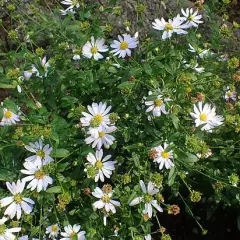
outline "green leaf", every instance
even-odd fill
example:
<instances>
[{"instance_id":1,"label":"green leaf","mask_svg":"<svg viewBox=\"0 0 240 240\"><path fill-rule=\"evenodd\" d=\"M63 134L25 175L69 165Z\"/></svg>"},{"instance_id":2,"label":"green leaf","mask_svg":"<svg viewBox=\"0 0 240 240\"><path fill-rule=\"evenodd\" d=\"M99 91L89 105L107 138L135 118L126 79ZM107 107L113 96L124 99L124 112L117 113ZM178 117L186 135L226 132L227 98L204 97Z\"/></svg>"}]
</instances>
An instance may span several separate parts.
<instances>
[{"instance_id":1,"label":"green leaf","mask_svg":"<svg viewBox=\"0 0 240 240\"><path fill-rule=\"evenodd\" d=\"M138 68L132 68L130 71L130 76L134 76L135 78L141 74L142 72L142 68L136 67Z\"/></svg>"},{"instance_id":2,"label":"green leaf","mask_svg":"<svg viewBox=\"0 0 240 240\"><path fill-rule=\"evenodd\" d=\"M16 104L14 104L16 103L10 100L5 100L4 103L5 106L9 109L16 113L18 112L18 108Z\"/></svg>"},{"instance_id":3,"label":"green leaf","mask_svg":"<svg viewBox=\"0 0 240 240\"><path fill-rule=\"evenodd\" d=\"M53 186L55 187L48 188L46 191L46 192L51 193L61 193L61 191L62 191L60 186Z\"/></svg>"},{"instance_id":4,"label":"green leaf","mask_svg":"<svg viewBox=\"0 0 240 240\"><path fill-rule=\"evenodd\" d=\"M178 125L180 121L178 117L176 115L172 114L170 114L170 116L172 120L173 124L176 130L177 128L178 130Z\"/></svg>"},{"instance_id":5,"label":"green leaf","mask_svg":"<svg viewBox=\"0 0 240 240\"><path fill-rule=\"evenodd\" d=\"M130 227L128 228L131 232L135 232L138 233L138 230L134 227Z\"/></svg>"},{"instance_id":6,"label":"green leaf","mask_svg":"<svg viewBox=\"0 0 240 240\"><path fill-rule=\"evenodd\" d=\"M78 240L78 235L76 233L72 238L72 240Z\"/></svg>"},{"instance_id":7,"label":"green leaf","mask_svg":"<svg viewBox=\"0 0 240 240\"><path fill-rule=\"evenodd\" d=\"M69 151L66 149L62 149L64 148L60 149L56 149L52 155L53 157L60 158L67 157L69 155Z\"/></svg>"},{"instance_id":8,"label":"green leaf","mask_svg":"<svg viewBox=\"0 0 240 240\"><path fill-rule=\"evenodd\" d=\"M169 170L168 181L168 185L170 186L174 184L175 179L177 175L177 172L174 166L173 168L171 168L170 172Z\"/></svg>"},{"instance_id":9,"label":"green leaf","mask_svg":"<svg viewBox=\"0 0 240 240\"><path fill-rule=\"evenodd\" d=\"M95 212L91 214L89 218L94 220L98 219L99 215L98 217L98 214Z\"/></svg>"},{"instance_id":10,"label":"green leaf","mask_svg":"<svg viewBox=\"0 0 240 240\"><path fill-rule=\"evenodd\" d=\"M112 66L111 66L106 70L110 73L117 73L118 72L116 68Z\"/></svg>"},{"instance_id":11,"label":"green leaf","mask_svg":"<svg viewBox=\"0 0 240 240\"><path fill-rule=\"evenodd\" d=\"M147 63L146 62L143 66L143 67L145 71L148 75L152 75L152 70L151 66Z\"/></svg>"},{"instance_id":12,"label":"green leaf","mask_svg":"<svg viewBox=\"0 0 240 240\"><path fill-rule=\"evenodd\" d=\"M134 87L135 83L136 82L131 82L125 81L127 82L124 82L117 86L117 88L122 89L120 90L127 88L131 89L132 88Z\"/></svg>"},{"instance_id":13,"label":"green leaf","mask_svg":"<svg viewBox=\"0 0 240 240\"><path fill-rule=\"evenodd\" d=\"M0 181L13 181L16 176L17 175L12 172L12 171L4 169L3 170L0 166Z\"/></svg>"},{"instance_id":14,"label":"green leaf","mask_svg":"<svg viewBox=\"0 0 240 240\"><path fill-rule=\"evenodd\" d=\"M186 163L191 166L195 164L194 163L198 161L200 159L196 158L198 157L190 153L186 153L179 149L175 149L175 153L177 154L177 157L181 162Z\"/></svg>"},{"instance_id":15,"label":"green leaf","mask_svg":"<svg viewBox=\"0 0 240 240\"><path fill-rule=\"evenodd\" d=\"M59 163L57 166L57 168L58 172L62 172L66 169L69 164L68 162L64 163Z\"/></svg>"}]
</instances>

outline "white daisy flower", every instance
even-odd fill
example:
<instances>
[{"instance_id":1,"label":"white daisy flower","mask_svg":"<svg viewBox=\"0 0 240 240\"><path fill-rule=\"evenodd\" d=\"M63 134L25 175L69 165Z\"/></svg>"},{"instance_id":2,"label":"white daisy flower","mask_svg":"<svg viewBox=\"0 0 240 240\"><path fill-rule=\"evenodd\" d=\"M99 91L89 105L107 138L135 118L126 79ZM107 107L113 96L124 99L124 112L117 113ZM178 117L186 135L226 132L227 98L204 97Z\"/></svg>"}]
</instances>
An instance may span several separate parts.
<instances>
[{"instance_id":1,"label":"white daisy flower","mask_svg":"<svg viewBox=\"0 0 240 240\"><path fill-rule=\"evenodd\" d=\"M80 55L76 54L73 56L73 60L77 61L80 60Z\"/></svg>"},{"instance_id":2,"label":"white daisy flower","mask_svg":"<svg viewBox=\"0 0 240 240\"><path fill-rule=\"evenodd\" d=\"M208 149L208 150L205 154L199 153L198 153L195 155L199 158L208 158L213 154L211 149Z\"/></svg>"},{"instance_id":3,"label":"white daisy flower","mask_svg":"<svg viewBox=\"0 0 240 240\"><path fill-rule=\"evenodd\" d=\"M165 114L169 114L169 111L166 111L165 104L165 102L170 101L172 100L168 98L163 98L163 96L162 95L158 95L156 99L153 101L154 100L149 101L145 101L145 105L149 107L147 108L146 112L148 112L152 111L153 116L161 116L161 113Z\"/></svg>"},{"instance_id":4,"label":"white daisy flower","mask_svg":"<svg viewBox=\"0 0 240 240\"><path fill-rule=\"evenodd\" d=\"M49 234L49 238L50 238L54 237L53 238L57 237L60 231L60 229L58 225L59 224L53 224L55 225L48 226L46 229L46 234Z\"/></svg>"},{"instance_id":5,"label":"white daisy flower","mask_svg":"<svg viewBox=\"0 0 240 240\"><path fill-rule=\"evenodd\" d=\"M19 93L22 93L22 87L21 86L24 80L24 78L25 77L21 76L19 77L18 78L17 85L17 89Z\"/></svg>"},{"instance_id":6,"label":"white daisy flower","mask_svg":"<svg viewBox=\"0 0 240 240\"><path fill-rule=\"evenodd\" d=\"M5 211L3 215L7 215L12 219L15 217L13 216L17 216L17 219L20 219L22 214L22 209L26 214L30 214L32 211L34 202L32 199L24 197L22 193L24 189L25 185L25 182L23 181L18 180L16 183L14 181L11 185L8 181L6 184L6 185L8 189L12 194L14 196L8 197L6 197L0 200L0 203L1 207L5 207L8 206Z\"/></svg>"},{"instance_id":7,"label":"white daisy flower","mask_svg":"<svg viewBox=\"0 0 240 240\"><path fill-rule=\"evenodd\" d=\"M118 40L114 40L112 44L111 43L111 48L115 49L110 52L115 54L114 55L114 56L119 55L119 57L124 58L127 56L131 56L131 50L129 49L133 49L136 48L139 42L135 36L133 37L132 37L128 34L123 34L123 36L118 35Z\"/></svg>"},{"instance_id":8,"label":"white daisy flower","mask_svg":"<svg viewBox=\"0 0 240 240\"><path fill-rule=\"evenodd\" d=\"M161 145L153 148L152 150L156 151L156 157L153 162L157 162L159 165L159 169L161 170L165 166L166 169L171 169L174 165L173 160L172 162L173 156L173 152L172 150L168 151L165 149L167 149L169 145L166 143L164 143L163 148Z\"/></svg>"},{"instance_id":9,"label":"white daisy flower","mask_svg":"<svg viewBox=\"0 0 240 240\"><path fill-rule=\"evenodd\" d=\"M198 15L198 10L194 11L191 7L191 9L188 8L184 11L182 8L181 11L184 17L182 17L186 22L187 20L186 24L189 28L192 27L198 27L199 24L204 22L200 20L202 17L202 15Z\"/></svg>"},{"instance_id":10,"label":"white daisy flower","mask_svg":"<svg viewBox=\"0 0 240 240\"><path fill-rule=\"evenodd\" d=\"M190 44L188 44L189 48L188 51L192 52L193 53L197 53L200 58L203 59L205 57L209 55L213 55L213 53L211 53L209 49L204 50L200 49L201 48L196 49Z\"/></svg>"},{"instance_id":11,"label":"white daisy flower","mask_svg":"<svg viewBox=\"0 0 240 240\"><path fill-rule=\"evenodd\" d=\"M157 200L154 200L153 194L154 195L159 192L159 189L154 187L153 183L150 181L148 184L147 190L143 181L141 179L140 181L140 185L143 192L143 194L141 197L137 197L130 202L129 205L132 206L139 204L142 202L146 203L145 204L145 208L143 211L144 214L148 214L148 217L151 218L152 216L153 207L159 211L159 212L163 212L163 210L157 202Z\"/></svg>"},{"instance_id":12,"label":"white daisy flower","mask_svg":"<svg viewBox=\"0 0 240 240\"><path fill-rule=\"evenodd\" d=\"M108 108L106 103L104 103L100 102L99 104L95 103L92 103L92 106L87 106L89 113L83 112L82 113L84 117L80 118L81 123L83 127L89 127L89 133L95 137L98 137L98 132L100 132L104 129L102 128L108 128L109 124L110 126L109 111L110 111L112 107L110 105Z\"/></svg>"},{"instance_id":13,"label":"white daisy flower","mask_svg":"<svg viewBox=\"0 0 240 240\"><path fill-rule=\"evenodd\" d=\"M235 91L231 91L229 87L227 87L227 90L224 97L226 99L224 100L230 101L231 100L235 102L237 99L237 93Z\"/></svg>"},{"instance_id":14,"label":"white daisy flower","mask_svg":"<svg viewBox=\"0 0 240 240\"><path fill-rule=\"evenodd\" d=\"M82 51L83 55L88 58L92 58L92 57L96 60L102 59L103 57L103 55L99 53L102 52L106 52L108 51L108 47L104 44L105 42L105 40L101 38L99 38L95 40L93 36L91 37L91 41L89 41L83 46Z\"/></svg>"},{"instance_id":15,"label":"white daisy flower","mask_svg":"<svg viewBox=\"0 0 240 240\"><path fill-rule=\"evenodd\" d=\"M112 199L113 192L112 191L107 193L103 191L98 187L96 187L92 193L92 195L99 199L98 201L94 202L93 206L97 209L104 209L107 213L112 212L113 214L116 213L116 208L114 207L120 207L121 205L119 201L113 200Z\"/></svg>"},{"instance_id":16,"label":"white daisy flower","mask_svg":"<svg viewBox=\"0 0 240 240\"><path fill-rule=\"evenodd\" d=\"M44 77L47 77L48 73L48 68L51 67L49 61L48 62L45 55L42 59L40 57L40 62L43 69L44 69L44 73ZM43 76L41 75L40 75L39 71L37 71L36 76L42 78Z\"/></svg>"},{"instance_id":17,"label":"white daisy flower","mask_svg":"<svg viewBox=\"0 0 240 240\"><path fill-rule=\"evenodd\" d=\"M17 124L15 123L19 121L20 121L20 117L19 116L8 109L7 108L3 108L3 117L0 123L0 126L11 125Z\"/></svg>"},{"instance_id":18,"label":"white daisy flower","mask_svg":"<svg viewBox=\"0 0 240 240\"><path fill-rule=\"evenodd\" d=\"M69 6L68 9L71 9L75 7L75 8L79 8L80 6L79 2L77 1L79 0L64 0L61 2L64 6L65 5Z\"/></svg>"},{"instance_id":19,"label":"white daisy flower","mask_svg":"<svg viewBox=\"0 0 240 240\"><path fill-rule=\"evenodd\" d=\"M205 72L205 68L203 67L198 67L198 63L196 63L196 64L193 68L196 72L201 73Z\"/></svg>"},{"instance_id":20,"label":"white daisy flower","mask_svg":"<svg viewBox=\"0 0 240 240\"><path fill-rule=\"evenodd\" d=\"M110 133L114 132L117 128L115 126L111 126L106 129L104 128L102 128L102 131L97 132L97 137L94 137L94 135L91 135L85 139L85 143L87 144L91 144L92 142L92 148L98 147L97 148L98 150L102 148L102 146L103 146L108 149L113 143L115 139L116 138L109 134ZM88 133L89 134L91 134L90 130Z\"/></svg>"},{"instance_id":21,"label":"white daisy flower","mask_svg":"<svg viewBox=\"0 0 240 240\"><path fill-rule=\"evenodd\" d=\"M145 240L151 240L152 239L150 234L149 234L145 236Z\"/></svg>"},{"instance_id":22,"label":"white daisy flower","mask_svg":"<svg viewBox=\"0 0 240 240\"><path fill-rule=\"evenodd\" d=\"M72 225L74 226L69 225L64 227L64 231L66 232L61 232L61 235L64 237L59 239L62 240L70 240L74 239L75 236L75 239L80 240L85 240L85 233L87 232L83 231L80 231L81 226L76 224Z\"/></svg>"},{"instance_id":23,"label":"white daisy flower","mask_svg":"<svg viewBox=\"0 0 240 240\"><path fill-rule=\"evenodd\" d=\"M167 38L171 38L172 34L175 33L179 35L183 34L187 34L188 32L182 29L187 28L187 27L184 23L183 25L183 21L181 17L177 16L178 17L173 18L173 20L169 19L167 23L164 18L159 19L155 19L155 22L151 23L153 24L153 28L157 30L164 31L162 37L163 41L164 40Z\"/></svg>"},{"instance_id":24,"label":"white daisy flower","mask_svg":"<svg viewBox=\"0 0 240 240\"><path fill-rule=\"evenodd\" d=\"M218 115L216 115L216 109L214 106L211 110L211 105L206 103L203 107L202 102L199 102L198 104L198 108L194 103L194 113L190 113L190 114L195 121L196 127L200 126L204 125L203 126L201 129L201 130L205 130L211 132L214 127L222 125L224 120L222 116Z\"/></svg>"},{"instance_id":25,"label":"white daisy flower","mask_svg":"<svg viewBox=\"0 0 240 240\"><path fill-rule=\"evenodd\" d=\"M50 176L49 178L48 174L44 171L42 163L41 165L36 165L31 162L26 162L22 165L24 165L25 169L21 170L22 173L30 176L28 176L22 179L22 181L28 182L29 181L31 182L27 185L27 189L31 189L32 192L36 188L38 193L39 192L47 189L48 185L53 183L53 180Z\"/></svg>"},{"instance_id":26,"label":"white daisy flower","mask_svg":"<svg viewBox=\"0 0 240 240\"><path fill-rule=\"evenodd\" d=\"M28 235L23 235L25 236L22 236L16 239L19 240L28 240L28 238L29 240Z\"/></svg>"},{"instance_id":27,"label":"white daisy flower","mask_svg":"<svg viewBox=\"0 0 240 240\"><path fill-rule=\"evenodd\" d=\"M25 159L25 161L34 163L34 164L38 165L43 163L43 165L45 165L49 163L54 161L54 160L50 155L53 149L52 148L49 144L45 145L44 146L41 139L40 139L34 143L30 142L29 145L26 145L25 148L27 150L35 154L35 155L29 157Z\"/></svg>"},{"instance_id":28,"label":"white daisy flower","mask_svg":"<svg viewBox=\"0 0 240 240\"><path fill-rule=\"evenodd\" d=\"M16 236L12 233L16 233L21 231L21 228L19 227L13 228L9 228L9 230L5 224L5 223L8 219L6 217L2 217L4 218L0 219L0 240L15 240L16 238Z\"/></svg>"},{"instance_id":29,"label":"white daisy flower","mask_svg":"<svg viewBox=\"0 0 240 240\"><path fill-rule=\"evenodd\" d=\"M72 12L70 13L75 14L76 12L74 9L69 7L70 8L68 8L64 10L60 9L60 12L62 16L68 15L67 14L68 12Z\"/></svg>"},{"instance_id":30,"label":"white daisy flower","mask_svg":"<svg viewBox=\"0 0 240 240\"><path fill-rule=\"evenodd\" d=\"M24 71L24 78L26 79L30 79L34 73L38 73L38 71L34 65L32 65L31 69L30 69L26 71Z\"/></svg>"},{"instance_id":31,"label":"white daisy flower","mask_svg":"<svg viewBox=\"0 0 240 240\"><path fill-rule=\"evenodd\" d=\"M111 157L111 155L108 155L103 158L103 150L101 149L99 150L97 150L95 156L91 153L90 152L87 156L87 159L90 164L90 165L94 167L96 171L95 180L96 183L97 181L98 183L99 179L103 182L104 182L104 176L109 179L112 174L112 172L115 168L114 164L116 164L116 161L108 161ZM89 166L89 164L86 165Z\"/></svg>"}]
</instances>

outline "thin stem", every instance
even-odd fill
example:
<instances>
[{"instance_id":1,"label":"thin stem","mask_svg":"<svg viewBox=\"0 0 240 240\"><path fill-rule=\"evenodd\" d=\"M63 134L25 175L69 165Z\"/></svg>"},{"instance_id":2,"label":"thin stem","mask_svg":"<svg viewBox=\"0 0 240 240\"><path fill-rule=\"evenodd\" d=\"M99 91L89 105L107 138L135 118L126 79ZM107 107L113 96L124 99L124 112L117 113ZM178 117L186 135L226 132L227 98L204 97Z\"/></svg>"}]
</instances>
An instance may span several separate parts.
<instances>
[{"instance_id":1,"label":"thin stem","mask_svg":"<svg viewBox=\"0 0 240 240\"><path fill-rule=\"evenodd\" d=\"M199 227L200 227L200 228L203 232L204 230L202 226L198 221L194 215L192 211L182 196L180 192L179 191L179 195L184 203L190 214L194 219Z\"/></svg>"}]
</instances>

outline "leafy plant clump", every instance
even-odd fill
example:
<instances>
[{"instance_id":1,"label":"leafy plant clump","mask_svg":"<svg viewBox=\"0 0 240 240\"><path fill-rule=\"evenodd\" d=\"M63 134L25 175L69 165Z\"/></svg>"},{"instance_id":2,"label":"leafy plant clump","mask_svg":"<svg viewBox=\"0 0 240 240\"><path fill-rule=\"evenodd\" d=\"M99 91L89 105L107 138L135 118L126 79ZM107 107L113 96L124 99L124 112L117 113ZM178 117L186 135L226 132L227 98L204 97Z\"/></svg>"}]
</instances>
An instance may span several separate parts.
<instances>
[{"instance_id":1,"label":"leafy plant clump","mask_svg":"<svg viewBox=\"0 0 240 240\"><path fill-rule=\"evenodd\" d=\"M136 3L137 29L133 27L129 19L121 23L124 31L116 29L115 22L107 22L105 16L121 17L123 10L117 1L109 1L103 6L101 2L65 0L58 3L29 3L14 1L3 1L2 8L5 16L1 21L2 36L0 66L0 210L0 239L57 239L68 240L131 239L136 240L171 239L172 230L163 225L167 213L174 219L178 215L190 215L196 222L199 234L208 235L208 227L205 221L206 215L197 216L199 206L204 206L208 214L214 214L214 209L230 208L237 209L240 199L239 189L240 109L239 92L240 73L239 54L223 46L228 39L235 40L234 32L239 26L236 21L232 26L213 20L218 11L213 5L199 1L187 8L178 7L177 11L164 18L161 13L149 26L149 31L147 35L141 31L141 24L147 19L147 7L142 3ZM227 0L219 5L221 14L227 7Z\"/></svg>"}]
</instances>

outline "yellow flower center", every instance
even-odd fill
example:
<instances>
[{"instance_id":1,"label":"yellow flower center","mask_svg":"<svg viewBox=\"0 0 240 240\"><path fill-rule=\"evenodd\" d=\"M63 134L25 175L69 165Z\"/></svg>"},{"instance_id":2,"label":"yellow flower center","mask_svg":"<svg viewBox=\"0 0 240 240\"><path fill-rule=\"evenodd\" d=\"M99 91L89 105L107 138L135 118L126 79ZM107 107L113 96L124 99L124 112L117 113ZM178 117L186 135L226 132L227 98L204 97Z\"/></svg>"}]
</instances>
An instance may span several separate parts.
<instances>
[{"instance_id":1,"label":"yellow flower center","mask_svg":"<svg viewBox=\"0 0 240 240\"><path fill-rule=\"evenodd\" d=\"M99 132L99 138L103 138L105 135L105 133L103 132Z\"/></svg>"},{"instance_id":2,"label":"yellow flower center","mask_svg":"<svg viewBox=\"0 0 240 240\"><path fill-rule=\"evenodd\" d=\"M22 196L19 194L18 194L14 196L14 201L18 203L21 203L22 201Z\"/></svg>"},{"instance_id":3,"label":"yellow flower center","mask_svg":"<svg viewBox=\"0 0 240 240\"><path fill-rule=\"evenodd\" d=\"M165 30L168 31L174 30L173 29L173 28L172 24L168 23L165 25Z\"/></svg>"},{"instance_id":4,"label":"yellow flower center","mask_svg":"<svg viewBox=\"0 0 240 240\"><path fill-rule=\"evenodd\" d=\"M12 116L12 112L10 111L6 111L5 114L5 118L11 118Z\"/></svg>"},{"instance_id":5,"label":"yellow flower center","mask_svg":"<svg viewBox=\"0 0 240 240\"><path fill-rule=\"evenodd\" d=\"M90 125L95 128L99 126L102 122L103 120L103 116L99 114L95 115L97 116L94 116L90 122Z\"/></svg>"},{"instance_id":6,"label":"yellow flower center","mask_svg":"<svg viewBox=\"0 0 240 240\"><path fill-rule=\"evenodd\" d=\"M193 21L194 19L195 18L191 15L187 18L189 21Z\"/></svg>"},{"instance_id":7,"label":"yellow flower center","mask_svg":"<svg viewBox=\"0 0 240 240\"><path fill-rule=\"evenodd\" d=\"M104 195L101 199L103 202L108 203L109 203L111 199L108 195Z\"/></svg>"},{"instance_id":8,"label":"yellow flower center","mask_svg":"<svg viewBox=\"0 0 240 240\"><path fill-rule=\"evenodd\" d=\"M103 165L103 164L99 159L96 163L96 167L99 169L101 169Z\"/></svg>"},{"instance_id":9,"label":"yellow flower center","mask_svg":"<svg viewBox=\"0 0 240 240\"><path fill-rule=\"evenodd\" d=\"M57 232L58 228L56 225L53 225L52 228L52 232Z\"/></svg>"},{"instance_id":10,"label":"yellow flower center","mask_svg":"<svg viewBox=\"0 0 240 240\"><path fill-rule=\"evenodd\" d=\"M147 203L151 202L153 199L153 197L151 195L147 194L144 196L144 201Z\"/></svg>"},{"instance_id":11,"label":"yellow flower center","mask_svg":"<svg viewBox=\"0 0 240 240\"><path fill-rule=\"evenodd\" d=\"M201 113L200 116L200 120L203 121L207 121L207 115L205 113Z\"/></svg>"},{"instance_id":12,"label":"yellow flower center","mask_svg":"<svg viewBox=\"0 0 240 240\"><path fill-rule=\"evenodd\" d=\"M228 91L227 94L228 97L231 97L232 96L232 92L230 91Z\"/></svg>"},{"instance_id":13,"label":"yellow flower center","mask_svg":"<svg viewBox=\"0 0 240 240\"><path fill-rule=\"evenodd\" d=\"M170 154L171 153L163 151L161 154L162 157L166 159L169 158Z\"/></svg>"},{"instance_id":14,"label":"yellow flower center","mask_svg":"<svg viewBox=\"0 0 240 240\"><path fill-rule=\"evenodd\" d=\"M36 155L42 158L46 157L45 156L45 152L42 150L38 150L40 151L37 151Z\"/></svg>"},{"instance_id":15,"label":"yellow flower center","mask_svg":"<svg viewBox=\"0 0 240 240\"><path fill-rule=\"evenodd\" d=\"M98 51L97 47L92 47L91 49L91 53L94 54L96 54Z\"/></svg>"},{"instance_id":16,"label":"yellow flower center","mask_svg":"<svg viewBox=\"0 0 240 240\"><path fill-rule=\"evenodd\" d=\"M121 50L126 50L128 47L128 43L126 41L122 41L124 42L121 42L120 47Z\"/></svg>"},{"instance_id":17,"label":"yellow flower center","mask_svg":"<svg viewBox=\"0 0 240 240\"><path fill-rule=\"evenodd\" d=\"M39 179L43 179L45 175L44 172L43 173L40 169L39 171L35 172L35 178L39 180Z\"/></svg>"},{"instance_id":18,"label":"yellow flower center","mask_svg":"<svg viewBox=\"0 0 240 240\"><path fill-rule=\"evenodd\" d=\"M70 240L73 240L76 235L77 237L77 233L73 232L70 234Z\"/></svg>"},{"instance_id":19,"label":"yellow flower center","mask_svg":"<svg viewBox=\"0 0 240 240\"><path fill-rule=\"evenodd\" d=\"M161 106L163 103L164 102L160 99L156 99L154 102L155 106Z\"/></svg>"}]
</instances>

